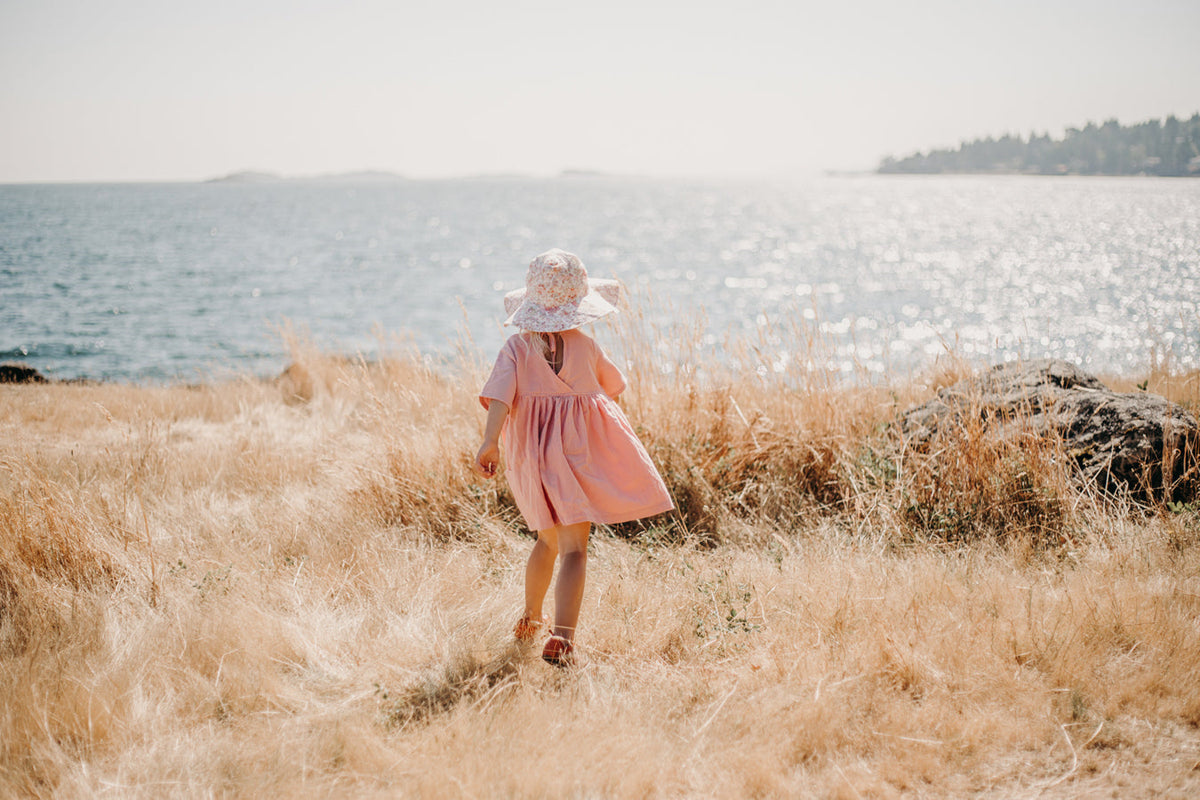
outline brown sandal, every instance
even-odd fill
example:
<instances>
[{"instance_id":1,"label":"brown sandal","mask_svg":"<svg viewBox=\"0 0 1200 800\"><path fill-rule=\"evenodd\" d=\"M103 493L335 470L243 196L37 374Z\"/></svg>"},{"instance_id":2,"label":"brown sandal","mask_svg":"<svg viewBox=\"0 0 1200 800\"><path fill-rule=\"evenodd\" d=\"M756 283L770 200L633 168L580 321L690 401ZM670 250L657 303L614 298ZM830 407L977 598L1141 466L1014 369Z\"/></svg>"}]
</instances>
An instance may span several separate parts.
<instances>
[{"instance_id":1,"label":"brown sandal","mask_svg":"<svg viewBox=\"0 0 1200 800\"><path fill-rule=\"evenodd\" d=\"M537 620L531 619L528 615L524 615L516 624L513 631L516 639L522 642L529 643L536 639L541 629L548 625L548 620L545 616Z\"/></svg>"},{"instance_id":2,"label":"brown sandal","mask_svg":"<svg viewBox=\"0 0 1200 800\"><path fill-rule=\"evenodd\" d=\"M550 637L543 650L542 655L543 660L552 665L561 668L573 666L575 662L572 643L563 637L556 635Z\"/></svg>"}]
</instances>

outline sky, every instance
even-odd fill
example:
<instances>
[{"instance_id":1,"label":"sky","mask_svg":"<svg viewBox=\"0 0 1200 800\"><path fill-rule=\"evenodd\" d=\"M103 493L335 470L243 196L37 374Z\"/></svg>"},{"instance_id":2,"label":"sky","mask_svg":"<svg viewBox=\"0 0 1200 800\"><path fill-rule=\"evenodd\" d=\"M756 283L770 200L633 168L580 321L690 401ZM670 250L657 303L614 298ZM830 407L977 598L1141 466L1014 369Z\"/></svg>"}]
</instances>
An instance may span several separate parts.
<instances>
[{"instance_id":1,"label":"sky","mask_svg":"<svg viewBox=\"0 0 1200 800\"><path fill-rule=\"evenodd\" d=\"M522 2L434 0L208 0L0 0L0 182L198 180L251 169L297 177L377 168L416 178L512 173L551 175L567 168L668 176L772 176L874 168L881 159L1004 133L1063 135L1065 128L1115 118L1126 124L1200 112L1200 3L1195 0L977 0L807 2L802 0Z\"/></svg>"}]
</instances>

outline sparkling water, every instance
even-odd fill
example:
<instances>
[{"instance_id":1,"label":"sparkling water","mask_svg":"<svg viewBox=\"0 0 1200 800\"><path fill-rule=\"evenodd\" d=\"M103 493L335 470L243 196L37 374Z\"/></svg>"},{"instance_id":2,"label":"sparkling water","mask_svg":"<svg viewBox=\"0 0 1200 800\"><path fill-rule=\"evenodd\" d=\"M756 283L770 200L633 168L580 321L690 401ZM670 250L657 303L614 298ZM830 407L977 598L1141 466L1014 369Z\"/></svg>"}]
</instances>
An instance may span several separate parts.
<instances>
[{"instance_id":1,"label":"sparkling water","mask_svg":"<svg viewBox=\"0 0 1200 800\"><path fill-rule=\"evenodd\" d=\"M579 176L548 179L494 178L473 180L0 186L0 361L22 361L58 378L84 377L133 381L197 380L226 372L275 374L288 362L278 326L290 320L324 349L372 355L386 335L403 334L426 353L450 353L465 334L489 357L503 342L501 294L521 285L530 258L558 246L580 254L593 276L623 278L640 307L661 324L697 323L715 358L726 340L769 329L770 362L783 369L803 350L785 334L797 322L827 339L833 368L860 375L918 368L949 351L983 362L1052 354L1099 372L1134 372L1169 357L1179 369L1200 366L1200 180L1006 177L914 177L865 175L778 182L681 181Z\"/></svg>"}]
</instances>

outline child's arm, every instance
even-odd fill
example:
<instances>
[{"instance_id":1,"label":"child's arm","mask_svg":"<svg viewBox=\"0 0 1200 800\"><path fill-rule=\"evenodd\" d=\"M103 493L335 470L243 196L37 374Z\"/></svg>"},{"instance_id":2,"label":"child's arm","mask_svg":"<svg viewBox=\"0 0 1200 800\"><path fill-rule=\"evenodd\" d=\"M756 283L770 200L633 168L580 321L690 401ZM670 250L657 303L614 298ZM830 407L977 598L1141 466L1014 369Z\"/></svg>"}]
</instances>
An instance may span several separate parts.
<instances>
[{"instance_id":1,"label":"child's arm","mask_svg":"<svg viewBox=\"0 0 1200 800\"><path fill-rule=\"evenodd\" d=\"M504 403L495 399L489 399L488 412L482 444L476 456L474 467L476 472L487 479L495 476L500 459L498 443L500 432L509 413L509 407Z\"/></svg>"}]
</instances>

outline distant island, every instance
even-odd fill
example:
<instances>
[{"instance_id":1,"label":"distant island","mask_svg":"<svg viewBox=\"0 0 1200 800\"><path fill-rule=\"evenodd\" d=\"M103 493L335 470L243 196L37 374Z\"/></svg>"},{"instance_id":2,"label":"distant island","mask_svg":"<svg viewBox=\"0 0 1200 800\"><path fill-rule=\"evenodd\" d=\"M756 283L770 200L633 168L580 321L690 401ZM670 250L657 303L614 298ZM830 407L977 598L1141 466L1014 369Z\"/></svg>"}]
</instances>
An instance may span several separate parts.
<instances>
[{"instance_id":1,"label":"distant island","mask_svg":"<svg viewBox=\"0 0 1200 800\"><path fill-rule=\"evenodd\" d=\"M284 178L278 174L259 171L245 170L218 177L209 179L204 183L262 183L282 181Z\"/></svg>"},{"instance_id":2,"label":"distant island","mask_svg":"<svg viewBox=\"0 0 1200 800\"><path fill-rule=\"evenodd\" d=\"M407 180L402 176L391 172L377 170L366 170L342 173L297 177L285 177L275 173L250 170L246 170L207 180L206 183L264 183L292 181L317 182L395 182Z\"/></svg>"},{"instance_id":3,"label":"distant island","mask_svg":"<svg viewBox=\"0 0 1200 800\"><path fill-rule=\"evenodd\" d=\"M319 183L396 183L426 180L500 181L515 180L534 180L553 177L561 179L598 179L639 177L634 173L623 173L592 169L565 168L554 176L540 176L534 173L506 172L483 172L447 178L410 178L403 175L383 170L367 170L311 175L283 175L278 173L259 170L242 170L204 180L207 184Z\"/></svg>"},{"instance_id":4,"label":"distant island","mask_svg":"<svg viewBox=\"0 0 1200 800\"><path fill-rule=\"evenodd\" d=\"M1090 122L1083 128L1068 128L1063 139L1057 141L1046 134L1031 133L1028 138L1010 135L964 142L955 150L946 149L914 154L901 159L884 158L876 172L886 174L930 174L953 173L1070 175L1139 175L1173 177L1200 177L1200 112L1185 121L1169 115L1163 122L1157 119L1123 127L1115 118L1098 126Z\"/></svg>"}]
</instances>

